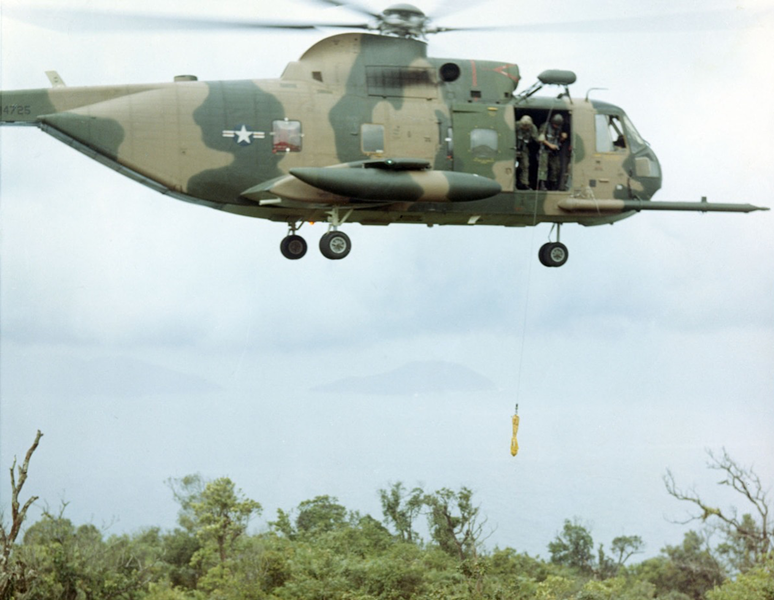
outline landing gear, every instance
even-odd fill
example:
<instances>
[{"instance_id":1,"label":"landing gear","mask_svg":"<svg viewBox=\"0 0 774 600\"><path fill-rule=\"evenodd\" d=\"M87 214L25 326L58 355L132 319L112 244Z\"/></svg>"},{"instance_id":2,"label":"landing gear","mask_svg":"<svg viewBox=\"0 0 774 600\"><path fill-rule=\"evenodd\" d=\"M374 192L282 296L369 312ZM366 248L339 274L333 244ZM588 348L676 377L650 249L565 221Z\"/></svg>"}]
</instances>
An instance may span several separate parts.
<instances>
[{"instance_id":1,"label":"landing gear","mask_svg":"<svg viewBox=\"0 0 774 600\"><path fill-rule=\"evenodd\" d=\"M538 254L541 264L547 267L559 267L563 265L567 262L569 255L567 247L559 241L560 231L560 224L557 224L557 241L544 244L540 249Z\"/></svg>"},{"instance_id":2,"label":"landing gear","mask_svg":"<svg viewBox=\"0 0 774 600\"><path fill-rule=\"evenodd\" d=\"M347 256L351 249L351 240L346 234L340 231L329 231L320 238L319 246L321 253L327 258L333 260L338 260Z\"/></svg>"},{"instance_id":3,"label":"landing gear","mask_svg":"<svg viewBox=\"0 0 774 600\"><path fill-rule=\"evenodd\" d=\"M329 228L327 233L322 236L319 245L321 253L327 258L331 260L339 260L347 256L351 250L352 245L350 239L345 233L338 231L338 227L346 222L352 213L352 208L341 217L338 207L333 207L328 213Z\"/></svg>"},{"instance_id":4,"label":"landing gear","mask_svg":"<svg viewBox=\"0 0 774 600\"><path fill-rule=\"evenodd\" d=\"M567 247L563 244L559 242L552 242L542 245L539 251L539 259L542 264L547 267L559 267L565 264L567 261L569 254Z\"/></svg>"},{"instance_id":5,"label":"landing gear","mask_svg":"<svg viewBox=\"0 0 774 600\"><path fill-rule=\"evenodd\" d=\"M352 245L350 238L343 232L338 231L338 227L347 221L353 210L350 210L341 217L338 207L334 207L328 213L329 230L321 237L319 245L321 253L330 260L339 260L345 257L350 253ZM307 242L296 233L304 223L291 222L288 223L289 229L288 235L281 242L280 249L284 257L291 260L298 260L307 253Z\"/></svg>"},{"instance_id":6,"label":"landing gear","mask_svg":"<svg viewBox=\"0 0 774 600\"><path fill-rule=\"evenodd\" d=\"M281 241L280 248L281 252L286 259L295 260L302 258L306 254L308 246L306 241L300 236L296 234L297 230L302 226L294 222L290 222L288 235Z\"/></svg>"},{"instance_id":7,"label":"landing gear","mask_svg":"<svg viewBox=\"0 0 774 600\"><path fill-rule=\"evenodd\" d=\"M299 235L292 234L285 237L282 241L280 247L282 253L285 258L292 260L296 260L301 258L307 253L307 242Z\"/></svg>"}]
</instances>

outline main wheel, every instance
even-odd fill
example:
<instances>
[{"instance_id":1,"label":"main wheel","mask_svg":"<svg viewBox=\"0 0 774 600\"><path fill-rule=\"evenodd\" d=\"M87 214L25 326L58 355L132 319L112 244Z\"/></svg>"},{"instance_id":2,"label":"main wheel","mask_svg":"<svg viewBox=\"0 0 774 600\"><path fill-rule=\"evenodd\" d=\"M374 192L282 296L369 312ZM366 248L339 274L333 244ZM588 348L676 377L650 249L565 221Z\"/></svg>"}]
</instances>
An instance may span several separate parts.
<instances>
[{"instance_id":1,"label":"main wheel","mask_svg":"<svg viewBox=\"0 0 774 600\"><path fill-rule=\"evenodd\" d=\"M306 241L301 236L295 235L289 235L282 239L280 247L283 256L291 260L295 260L299 259L305 255L308 247Z\"/></svg>"},{"instance_id":2,"label":"main wheel","mask_svg":"<svg viewBox=\"0 0 774 600\"><path fill-rule=\"evenodd\" d=\"M347 256L351 249L351 240L345 233L338 231L331 231L322 236L319 247L322 254L327 258L333 260L338 260Z\"/></svg>"},{"instance_id":3,"label":"main wheel","mask_svg":"<svg viewBox=\"0 0 774 600\"><path fill-rule=\"evenodd\" d=\"M558 242L544 244L539 251L539 260L544 266L551 267L559 267L563 265L567 262L569 255L567 247L563 244Z\"/></svg>"},{"instance_id":4,"label":"main wheel","mask_svg":"<svg viewBox=\"0 0 774 600\"><path fill-rule=\"evenodd\" d=\"M540 247L538 256L541 264L547 267L551 266L549 263L546 255L551 245L550 243L546 243Z\"/></svg>"}]
</instances>

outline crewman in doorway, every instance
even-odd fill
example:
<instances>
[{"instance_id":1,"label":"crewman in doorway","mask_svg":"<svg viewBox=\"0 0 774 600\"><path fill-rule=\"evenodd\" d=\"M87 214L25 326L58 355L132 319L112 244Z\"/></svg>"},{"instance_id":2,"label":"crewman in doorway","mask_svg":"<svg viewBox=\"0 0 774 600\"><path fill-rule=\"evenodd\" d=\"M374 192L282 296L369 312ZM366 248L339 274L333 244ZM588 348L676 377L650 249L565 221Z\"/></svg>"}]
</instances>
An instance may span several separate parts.
<instances>
[{"instance_id":1,"label":"crewman in doorway","mask_svg":"<svg viewBox=\"0 0 774 600\"><path fill-rule=\"evenodd\" d=\"M563 129L564 119L561 114L555 114L550 120L541 125L538 139L547 149L547 165L546 188L549 190L558 190L561 177L561 168L562 164L561 155L562 145L567 141L568 137L567 133Z\"/></svg>"},{"instance_id":2,"label":"crewman in doorway","mask_svg":"<svg viewBox=\"0 0 774 600\"><path fill-rule=\"evenodd\" d=\"M523 190L527 190L531 189L529 180L530 162L530 153L531 149L530 144L538 140L538 129L534 124L532 118L528 115L524 115L519 120L516 129L516 134L517 142L516 147L517 177L516 181L517 189Z\"/></svg>"}]
</instances>

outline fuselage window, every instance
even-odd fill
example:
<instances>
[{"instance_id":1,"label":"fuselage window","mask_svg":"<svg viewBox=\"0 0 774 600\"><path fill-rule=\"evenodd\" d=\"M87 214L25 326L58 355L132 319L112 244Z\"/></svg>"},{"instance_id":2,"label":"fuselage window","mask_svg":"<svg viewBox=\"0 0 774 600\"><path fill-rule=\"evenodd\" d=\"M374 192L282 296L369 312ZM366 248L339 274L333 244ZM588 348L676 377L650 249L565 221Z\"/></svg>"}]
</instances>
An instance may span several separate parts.
<instances>
[{"instance_id":1,"label":"fuselage window","mask_svg":"<svg viewBox=\"0 0 774 600\"><path fill-rule=\"evenodd\" d=\"M498 150L498 135L497 131L490 129L476 128L471 131L470 138L470 143L471 153L474 158L493 159L496 157Z\"/></svg>"},{"instance_id":2,"label":"fuselage window","mask_svg":"<svg viewBox=\"0 0 774 600\"><path fill-rule=\"evenodd\" d=\"M361 135L362 151L365 153L384 153L384 126L377 124L363 124L361 127Z\"/></svg>"},{"instance_id":3,"label":"fuselage window","mask_svg":"<svg viewBox=\"0 0 774 600\"><path fill-rule=\"evenodd\" d=\"M273 152L277 153L294 152L300 152L302 148L302 141L303 135L300 121L282 120L275 120L272 124Z\"/></svg>"}]
</instances>

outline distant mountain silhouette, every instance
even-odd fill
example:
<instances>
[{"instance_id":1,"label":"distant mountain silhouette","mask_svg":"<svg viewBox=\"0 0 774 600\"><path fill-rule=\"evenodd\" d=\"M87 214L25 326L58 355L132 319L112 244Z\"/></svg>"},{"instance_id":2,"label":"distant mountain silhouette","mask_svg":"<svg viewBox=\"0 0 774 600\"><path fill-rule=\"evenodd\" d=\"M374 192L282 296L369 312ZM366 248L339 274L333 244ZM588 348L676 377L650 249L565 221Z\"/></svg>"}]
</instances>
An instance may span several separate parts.
<instances>
[{"instance_id":1,"label":"distant mountain silhouette","mask_svg":"<svg viewBox=\"0 0 774 600\"><path fill-rule=\"evenodd\" d=\"M179 371L146 361L130 357L110 355L87 359L63 355L52 361L37 364L34 372L29 366L11 370L17 374L8 378L7 385L31 393L58 393L68 395L135 397L153 394L183 394L218 391L220 387L196 375Z\"/></svg>"},{"instance_id":2,"label":"distant mountain silhouette","mask_svg":"<svg viewBox=\"0 0 774 600\"><path fill-rule=\"evenodd\" d=\"M492 381L463 365L440 361L415 361L388 372L374 375L349 377L327 384L320 385L310 388L312 392L394 395L410 395L455 392L473 392L493 390L497 388Z\"/></svg>"}]
</instances>

